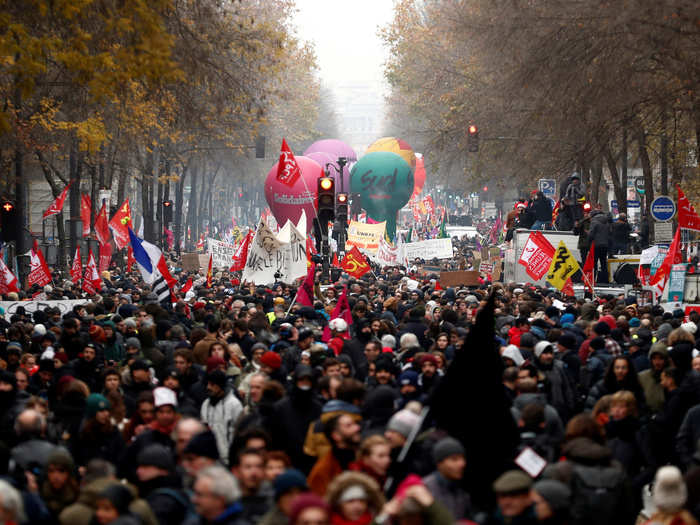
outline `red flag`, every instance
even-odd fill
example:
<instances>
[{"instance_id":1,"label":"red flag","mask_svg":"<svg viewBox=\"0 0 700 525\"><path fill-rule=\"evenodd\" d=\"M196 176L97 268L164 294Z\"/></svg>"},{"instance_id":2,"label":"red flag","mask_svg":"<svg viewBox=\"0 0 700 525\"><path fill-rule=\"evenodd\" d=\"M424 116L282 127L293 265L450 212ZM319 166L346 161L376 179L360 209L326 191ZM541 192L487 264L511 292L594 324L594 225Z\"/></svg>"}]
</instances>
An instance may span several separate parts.
<instances>
[{"instance_id":1,"label":"red flag","mask_svg":"<svg viewBox=\"0 0 700 525\"><path fill-rule=\"evenodd\" d=\"M17 278L7 266L2 258L2 256L0 253L0 294L7 294L11 292L19 292L18 283Z\"/></svg>"},{"instance_id":2,"label":"red flag","mask_svg":"<svg viewBox=\"0 0 700 525\"><path fill-rule=\"evenodd\" d=\"M678 227L696 231L700 231L700 217L681 189L679 185L677 186L678 196Z\"/></svg>"},{"instance_id":3,"label":"red flag","mask_svg":"<svg viewBox=\"0 0 700 525\"><path fill-rule=\"evenodd\" d=\"M174 235L173 231L168 229L164 227L164 232L169 251L173 251L174 241Z\"/></svg>"},{"instance_id":4,"label":"red flag","mask_svg":"<svg viewBox=\"0 0 700 525\"><path fill-rule=\"evenodd\" d=\"M575 294L572 281L571 278L569 278L562 289L562 293L566 296L575 297Z\"/></svg>"},{"instance_id":5,"label":"red flag","mask_svg":"<svg viewBox=\"0 0 700 525\"><path fill-rule=\"evenodd\" d=\"M237 271L242 271L244 268L247 260L249 248L251 242L254 236L254 231L249 230L245 237L238 248L236 250L233 256L233 261L232 265L229 269L230 272Z\"/></svg>"},{"instance_id":6,"label":"red flag","mask_svg":"<svg viewBox=\"0 0 700 525\"><path fill-rule=\"evenodd\" d=\"M82 236L85 237L89 236L91 229L91 201L90 196L86 194L81 194L81 208L80 213L82 225Z\"/></svg>"},{"instance_id":7,"label":"red flag","mask_svg":"<svg viewBox=\"0 0 700 525\"><path fill-rule=\"evenodd\" d=\"M188 292L192 287L193 285L193 281L191 277L190 277L186 283L181 289L180 292L184 294Z\"/></svg>"},{"instance_id":8,"label":"red flag","mask_svg":"<svg viewBox=\"0 0 700 525\"><path fill-rule=\"evenodd\" d=\"M213 254L210 254L210 257L208 265L207 276L206 287L211 289L212 285L213 273L212 269L213 265Z\"/></svg>"},{"instance_id":9,"label":"red flag","mask_svg":"<svg viewBox=\"0 0 700 525\"><path fill-rule=\"evenodd\" d=\"M315 265L313 262L307 271L307 275L297 292L296 301L298 303L305 306L313 306L314 290L315 269Z\"/></svg>"},{"instance_id":10,"label":"red flag","mask_svg":"<svg viewBox=\"0 0 700 525\"><path fill-rule=\"evenodd\" d=\"M656 287L658 295L662 294L670 275L671 267L675 262L681 262L680 243L680 228L677 228L675 232L673 240L665 257L662 263L651 278L649 284Z\"/></svg>"},{"instance_id":11,"label":"red flag","mask_svg":"<svg viewBox=\"0 0 700 525\"><path fill-rule=\"evenodd\" d=\"M584 285L587 286L591 294L594 294L593 286L595 282L594 270L595 266L595 243L591 242L590 248L585 262L582 271L584 279Z\"/></svg>"},{"instance_id":12,"label":"red flag","mask_svg":"<svg viewBox=\"0 0 700 525\"><path fill-rule=\"evenodd\" d=\"M528 238L518 261L518 263L524 265L529 276L535 280L539 280L548 272L556 250L540 231L535 231L530 234Z\"/></svg>"},{"instance_id":13,"label":"red flag","mask_svg":"<svg viewBox=\"0 0 700 525\"><path fill-rule=\"evenodd\" d=\"M74 285L77 285L82 275L82 268L80 250L79 244L76 248L76 250L73 263L70 271L71 279Z\"/></svg>"},{"instance_id":14,"label":"red flag","mask_svg":"<svg viewBox=\"0 0 700 525\"><path fill-rule=\"evenodd\" d=\"M72 180L63 190L61 193L47 209L43 215L43 219L47 218L47 217L61 213L66 198L70 187L72 183Z\"/></svg>"},{"instance_id":15,"label":"red flag","mask_svg":"<svg viewBox=\"0 0 700 525\"><path fill-rule=\"evenodd\" d=\"M101 287L101 280L98 273L97 267L92 250L90 249L87 263L85 269L85 274L84 274L82 290L93 296Z\"/></svg>"},{"instance_id":16,"label":"red flag","mask_svg":"<svg viewBox=\"0 0 700 525\"><path fill-rule=\"evenodd\" d=\"M31 251L31 269L27 281L28 287L36 284L40 286L44 286L48 284L52 281L51 273L42 253L35 238L33 248Z\"/></svg>"},{"instance_id":17,"label":"red flag","mask_svg":"<svg viewBox=\"0 0 700 525\"><path fill-rule=\"evenodd\" d=\"M337 267L339 266L338 255L337 257L337 252L334 252L332 261L331 265L335 267Z\"/></svg>"},{"instance_id":18,"label":"red flag","mask_svg":"<svg viewBox=\"0 0 700 525\"><path fill-rule=\"evenodd\" d=\"M131 246L132 245L129 245L127 251L127 272L131 272L132 268L132 265L136 262L134 257L133 254L133 250Z\"/></svg>"},{"instance_id":19,"label":"red flag","mask_svg":"<svg viewBox=\"0 0 700 525\"><path fill-rule=\"evenodd\" d=\"M296 181L301 175L301 171L292 151L287 144L285 139L283 137L278 165L277 180L289 186L293 186Z\"/></svg>"},{"instance_id":20,"label":"red flag","mask_svg":"<svg viewBox=\"0 0 700 525\"><path fill-rule=\"evenodd\" d=\"M95 220L95 232L100 245L107 244L109 243L110 237L106 211L106 206L107 205L103 204Z\"/></svg>"},{"instance_id":21,"label":"red flag","mask_svg":"<svg viewBox=\"0 0 700 525\"><path fill-rule=\"evenodd\" d=\"M347 286L345 286L340 296L336 305L330 315L330 320L341 318L345 320L349 327L353 322L350 308L347 297ZM323 330L322 341L327 342L331 339L331 333L327 323ZM345 338L350 338L349 330L343 334Z\"/></svg>"},{"instance_id":22,"label":"red flag","mask_svg":"<svg viewBox=\"0 0 700 525\"><path fill-rule=\"evenodd\" d=\"M100 244L99 249L99 272L108 271L112 255L112 247L109 242L104 244Z\"/></svg>"},{"instance_id":23,"label":"red flag","mask_svg":"<svg viewBox=\"0 0 700 525\"><path fill-rule=\"evenodd\" d=\"M129 245L129 235L128 230L132 223L132 216L128 199L126 199L109 222L109 226L112 231L113 236L118 249L121 249Z\"/></svg>"},{"instance_id":24,"label":"red flag","mask_svg":"<svg viewBox=\"0 0 700 525\"><path fill-rule=\"evenodd\" d=\"M371 269L365 258L356 246L354 245L344 258L341 264L341 268L352 277L359 278L371 270Z\"/></svg>"},{"instance_id":25,"label":"red flag","mask_svg":"<svg viewBox=\"0 0 700 525\"><path fill-rule=\"evenodd\" d=\"M443 290L442 286L440 285L439 281L437 281L435 286L434 290L437 291Z\"/></svg>"}]
</instances>

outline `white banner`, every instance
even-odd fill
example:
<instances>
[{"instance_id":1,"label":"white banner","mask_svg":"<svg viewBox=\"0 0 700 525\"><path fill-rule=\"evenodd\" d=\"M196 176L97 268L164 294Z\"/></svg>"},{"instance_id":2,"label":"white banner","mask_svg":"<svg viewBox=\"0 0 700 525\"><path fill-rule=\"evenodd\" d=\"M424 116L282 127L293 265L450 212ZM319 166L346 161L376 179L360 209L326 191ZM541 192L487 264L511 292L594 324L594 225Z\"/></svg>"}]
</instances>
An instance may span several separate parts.
<instances>
[{"instance_id":1,"label":"white banner","mask_svg":"<svg viewBox=\"0 0 700 525\"><path fill-rule=\"evenodd\" d=\"M403 255L411 264L417 257L428 261L434 258L441 259L453 258L452 240L448 238L442 238L440 239L432 239L416 242L403 244Z\"/></svg>"},{"instance_id":2,"label":"white banner","mask_svg":"<svg viewBox=\"0 0 700 525\"><path fill-rule=\"evenodd\" d=\"M30 314L36 311L42 311L49 307L53 308L58 307L62 315L72 310L74 306L90 302L86 299L79 299L75 300L71 300L21 301L0 301L0 306L4 311L5 319L9 322L11 318L17 311L18 306L24 307L25 311Z\"/></svg>"},{"instance_id":3,"label":"white banner","mask_svg":"<svg viewBox=\"0 0 700 525\"><path fill-rule=\"evenodd\" d=\"M276 280L275 275L283 267L284 261L284 253L280 248L282 245L270 228L267 225L264 220L261 220L258 226L254 237L249 249L248 255L242 276L242 282L251 282L262 285L273 284Z\"/></svg>"},{"instance_id":4,"label":"white banner","mask_svg":"<svg viewBox=\"0 0 700 525\"><path fill-rule=\"evenodd\" d=\"M402 264L400 256L400 251L398 247L395 247L390 244L381 236L377 251L374 255L369 254L370 258L383 267L390 266L398 266Z\"/></svg>"},{"instance_id":5,"label":"white banner","mask_svg":"<svg viewBox=\"0 0 700 525\"><path fill-rule=\"evenodd\" d=\"M236 245L224 242L211 238L207 238L207 253L212 254L212 264L214 268L223 268L228 269L232 265L234 252L235 254Z\"/></svg>"},{"instance_id":6,"label":"white banner","mask_svg":"<svg viewBox=\"0 0 700 525\"><path fill-rule=\"evenodd\" d=\"M277 238L282 245L280 249L283 254L283 258L282 267L278 270L281 275L277 280L291 285L296 279L307 276L306 237L289 220L285 225L280 231Z\"/></svg>"}]
</instances>

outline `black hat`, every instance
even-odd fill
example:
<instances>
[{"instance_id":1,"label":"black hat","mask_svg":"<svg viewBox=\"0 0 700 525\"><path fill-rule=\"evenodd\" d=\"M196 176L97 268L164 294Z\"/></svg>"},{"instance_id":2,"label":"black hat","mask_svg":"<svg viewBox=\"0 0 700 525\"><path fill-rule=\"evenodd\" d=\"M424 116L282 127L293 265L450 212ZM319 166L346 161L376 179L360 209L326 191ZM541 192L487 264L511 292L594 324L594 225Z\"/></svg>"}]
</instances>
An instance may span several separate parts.
<instances>
[{"instance_id":1,"label":"black hat","mask_svg":"<svg viewBox=\"0 0 700 525\"><path fill-rule=\"evenodd\" d=\"M164 446L159 444L151 444L144 448L137 456L137 466L152 466L169 471L173 471L175 467L173 456L170 450Z\"/></svg>"},{"instance_id":2,"label":"black hat","mask_svg":"<svg viewBox=\"0 0 700 525\"><path fill-rule=\"evenodd\" d=\"M223 390L225 390L227 381L226 374L221 370L215 370L208 373L206 377L207 381L218 386Z\"/></svg>"},{"instance_id":3,"label":"black hat","mask_svg":"<svg viewBox=\"0 0 700 525\"><path fill-rule=\"evenodd\" d=\"M275 497L276 502L282 496L291 490L296 488L304 491L308 490L305 476L298 469L287 469L276 477L273 482Z\"/></svg>"},{"instance_id":4,"label":"black hat","mask_svg":"<svg viewBox=\"0 0 700 525\"><path fill-rule=\"evenodd\" d=\"M220 458L215 436L209 429L196 435L190 439L183 452L185 454L191 454L198 456L210 458L217 461Z\"/></svg>"},{"instance_id":5,"label":"black hat","mask_svg":"<svg viewBox=\"0 0 700 525\"><path fill-rule=\"evenodd\" d=\"M120 515L128 513L130 504L133 500L133 495L129 489L124 485L118 482L115 482L107 487L99 494L98 499L106 499L110 501Z\"/></svg>"},{"instance_id":6,"label":"black hat","mask_svg":"<svg viewBox=\"0 0 700 525\"><path fill-rule=\"evenodd\" d=\"M576 345L576 339L573 334L564 332L558 339L558 343L567 349L573 349Z\"/></svg>"},{"instance_id":7,"label":"black hat","mask_svg":"<svg viewBox=\"0 0 700 525\"><path fill-rule=\"evenodd\" d=\"M132 373L133 372L139 370L143 370L147 371L149 370L149 366L148 365L145 361L141 359L137 359L129 367Z\"/></svg>"},{"instance_id":8,"label":"black hat","mask_svg":"<svg viewBox=\"0 0 700 525\"><path fill-rule=\"evenodd\" d=\"M44 372L49 372L53 373L55 370L55 364L53 359L41 359L39 362L39 372L46 371Z\"/></svg>"},{"instance_id":9,"label":"black hat","mask_svg":"<svg viewBox=\"0 0 700 525\"><path fill-rule=\"evenodd\" d=\"M609 335L611 330L609 325L603 321L600 321L594 325L593 330L596 334L602 336Z\"/></svg>"},{"instance_id":10,"label":"black hat","mask_svg":"<svg viewBox=\"0 0 700 525\"><path fill-rule=\"evenodd\" d=\"M605 348L605 342L604 338L600 337L596 337L591 340L589 344L592 349L597 350L601 350Z\"/></svg>"},{"instance_id":11,"label":"black hat","mask_svg":"<svg viewBox=\"0 0 700 525\"><path fill-rule=\"evenodd\" d=\"M295 367L294 376L295 380L306 378L313 378L313 371L311 367L303 364L300 364Z\"/></svg>"}]
</instances>

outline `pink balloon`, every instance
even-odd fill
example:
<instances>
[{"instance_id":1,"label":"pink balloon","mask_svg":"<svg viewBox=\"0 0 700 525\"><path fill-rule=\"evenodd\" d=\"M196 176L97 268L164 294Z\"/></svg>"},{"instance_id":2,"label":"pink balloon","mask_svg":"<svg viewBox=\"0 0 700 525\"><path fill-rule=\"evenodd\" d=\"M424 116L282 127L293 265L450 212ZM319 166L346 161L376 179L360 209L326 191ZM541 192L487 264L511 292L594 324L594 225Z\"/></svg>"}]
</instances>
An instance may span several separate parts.
<instances>
[{"instance_id":1,"label":"pink balloon","mask_svg":"<svg viewBox=\"0 0 700 525\"><path fill-rule=\"evenodd\" d=\"M346 192L350 192L350 173L349 166L357 161L357 155L353 149L346 143L337 139L324 139L315 142L304 151L304 155L310 158L315 158L310 154L321 152L329 155L334 166L338 169L337 160L340 156L347 158L348 162L343 168L342 189ZM335 178L337 185L337 190L341 190L340 182L338 179L336 169L330 168L331 175ZM325 171L326 161L321 165Z\"/></svg>"},{"instance_id":2,"label":"pink balloon","mask_svg":"<svg viewBox=\"0 0 700 525\"><path fill-rule=\"evenodd\" d=\"M265 183L265 197L273 215L281 228L289 220L295 224L299 221L303 209L306 213L307 223L307 233L311 232L315 213L315 203L317 196L317 181L322 173L321 166L315 161L304 156L297 156L296 160L300 167L302 175L290 186L277 180L278 162L274 165L267 175Z\"/></svg>"}]
</instances>

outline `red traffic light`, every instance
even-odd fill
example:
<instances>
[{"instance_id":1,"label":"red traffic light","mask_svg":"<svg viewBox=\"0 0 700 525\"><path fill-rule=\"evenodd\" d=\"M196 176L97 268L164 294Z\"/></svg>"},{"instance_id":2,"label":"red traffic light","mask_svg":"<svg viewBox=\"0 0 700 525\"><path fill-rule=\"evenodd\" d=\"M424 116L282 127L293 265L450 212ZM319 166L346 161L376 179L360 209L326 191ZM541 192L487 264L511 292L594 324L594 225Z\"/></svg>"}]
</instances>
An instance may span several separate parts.
<instances>
[{"instance_id":1,"label":"red traffic light","mask_svg":"<svg viewBox=\"0 0 700 525\"><path fill-rule=\"evenodd\" d=\"M468 129L468 133L471 135L475 135L478 131L478 130L477 126L473 125L469 125Z\"/></svg>"},{"instance_id":2,"label":"red traffic light","mask_svg":"<svg viewBox=\"0 0 700 525\"><path fill-rule=\"evenodd\" d=\"M323 178L321 178L320 183L320 188L323 190L327 191L333 188L333 179L326 177Z\"/></svg>"},{"instance_id":3,"label":"red traffic light","mask_svg":"<svg viewBox=\"0 0 700 525\"><path fill-rule=\"evenodd\" d=\"M165 207L169 207L172 206L172 202L168 200L167 200L163 202L163 206Z\"/></svg>"},{"instance_id":4,"label":"red traffic light","mask_svg":"<svg viewBox=\"0 0 700 525\"><path fill-rule=\"evenodd\" d=\"M487 192L488 190L488 186L484 186L483 189L484 192Z\"/></svg>"},{"instance_id":5,"label":"red traffic light","mask_svg":"<svg viewBox=\"0 0 700 525\"><path fill-rule=\"evenodd\" d=\"M10 212L14 209L14 205L10 202L6 202L4 203L3 203L2 207L5 211L6 212Z\"/></svg>"},{"instance_id":6,"label":"red traffic light","mask_svg":"<svg viewBox=\"0 0 700 525\"><path fill-rule=\"evenodd\" d=\"M347 203L348 197L348 195L344 193L339 193L338 192L337 197L338 202L342 204Z\"/></svg>"}]
</instances>

